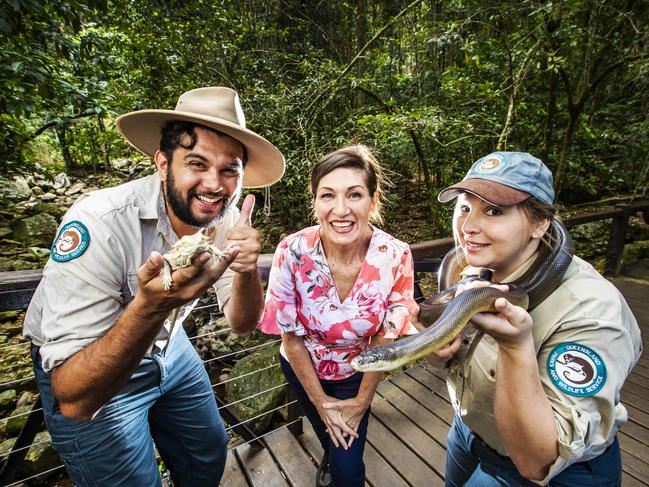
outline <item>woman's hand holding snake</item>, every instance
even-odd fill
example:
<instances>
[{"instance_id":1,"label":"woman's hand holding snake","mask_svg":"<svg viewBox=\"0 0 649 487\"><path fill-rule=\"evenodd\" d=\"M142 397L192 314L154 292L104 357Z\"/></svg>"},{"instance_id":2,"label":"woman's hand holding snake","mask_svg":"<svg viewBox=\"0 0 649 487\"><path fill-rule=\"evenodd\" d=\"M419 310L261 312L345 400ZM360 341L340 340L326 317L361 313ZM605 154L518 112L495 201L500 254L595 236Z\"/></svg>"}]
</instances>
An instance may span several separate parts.
<instances>
[{"instance_id":1,"label":"woman's hand holding snake","mask_svg":"<svg viewBox=\"0 0 649 487\"><path fill-rule=\"evenodd\" d=\"M479 328L494 338L500 347L506 347L510 349L514 349L519 348L523 345L528 345L532 340L532 331L533 321L529 313L521 307L515 306L503 298L498 298L495 303L495 307L498 313L478 313L472 318L472 322Z\"/></svg>"},{"instance_id":2,"label":"woman's hand holding snake","mask_svg":"<svg viewBox=\"0 0 649 487\"><path fill-rule=\"evenodd\" d=\"M504 298L498 298L494 304L497 313L479 313L474 315L471 321L475 326L491 336L500 346L504 346L510 348L517 348L522 344L528 344L532 337L532 328L533 322L531 317L526 310L518 306L512 304ZM468 289L476 287L485 287L490 285L487 281L474 281L466 285L459 285L457 295ZM506 292L508 287L505 285L492 285L491 286Z\"/></svg>"}]
</instances>

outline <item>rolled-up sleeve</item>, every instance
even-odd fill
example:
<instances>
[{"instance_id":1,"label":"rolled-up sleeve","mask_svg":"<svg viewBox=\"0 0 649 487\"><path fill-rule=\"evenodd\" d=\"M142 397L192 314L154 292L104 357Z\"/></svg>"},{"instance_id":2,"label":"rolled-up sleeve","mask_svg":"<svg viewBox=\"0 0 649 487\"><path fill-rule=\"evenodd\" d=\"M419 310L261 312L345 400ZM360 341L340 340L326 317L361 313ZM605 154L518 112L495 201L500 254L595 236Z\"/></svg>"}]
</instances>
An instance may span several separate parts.
<instances>
[{"instance_id":1,"label":"rolled-up sleeve","mask_svg":"<svg viewBox=\"0 0 649 487\"><path fill-rule=\"evenodd\" d=\"M125 305L124 287L127 280L125 276L125 262L127 258L122 251L122 243L114 236L120 231L131 231L132 229L112 229L107 221L81 209L76 208L65 217L64 224L73 220L79 222L87 228L89 237L88 247L81 255L65 262L57 262L51 259L44 272L42 281L37 292L41 307L40 328L40 353L44 370L49 371L105 334L119 318Z\"/></svg>"},{"instance_id":2,"label":"rolled-up sleeve","mask_svg":"<svg viewBox=\"0 0 649 487\"><path fill-rule=\"evenodd\" d=\"M544 486L549 480L574 463L589 460L602 454L611 443L620 426L627 420L627 411L620 401L620 392L626 378L638 357L641 349L640 338L618 323L608 322L604 320L592 320L591 322L563 323L560 329L543 346L538 356L542 383L554 412L558 436L559 456L550 467L547 477L539 483ZM571 387L569 382L557 372L554 359L566 347L580 347L596 358L595 363L602 362L594 370L594 378L587 384L592 384L589 388ZM578 368L574 374L582 373Z\"/></svg>"},{"instance_id":3,"label":"rolled-up sleeve","mask_svg":"<svg viewBox=\"0 0 649 487\"><path fill-rule=\"evenodd\" d=\"M68 358L89 345L104 335L118 319L122 312L121 304L116 297L86 282L75 277L54 274L45 278L42 296L43 302L42 332L44 341L40 348L43 369L47 372L63 362Z\"/></svg>"},{"instance_id":4,"label":"rolled-up sleeve","mask_svg":"<svg viewBox=\"0 0 649 487\"><path fill-rule=\"evenodd\" d=\"M410 250L406 249L402 254L394 273L394 282L388 296L386 314L378 334L388 338L397 338L401 335L409 335L419 332L411 322L411 313L415 312L417 305L413 297L414 281L414 264Z\"/></svg>"},{"instance_id":5,"label":"rolled-up sleeve","mask_svg":"<svg viewBox=\"0 0 649 487\"><path fill-rule=\"evenodd\" d=\"M290 249L284 240L278 247L274 255L269 277L263 314L258 324L258 328L265 333L272 334L281 334L291 332L299 336L306 335L306 330L298 318L298 300Z\"/></svg>"}]
</instances>

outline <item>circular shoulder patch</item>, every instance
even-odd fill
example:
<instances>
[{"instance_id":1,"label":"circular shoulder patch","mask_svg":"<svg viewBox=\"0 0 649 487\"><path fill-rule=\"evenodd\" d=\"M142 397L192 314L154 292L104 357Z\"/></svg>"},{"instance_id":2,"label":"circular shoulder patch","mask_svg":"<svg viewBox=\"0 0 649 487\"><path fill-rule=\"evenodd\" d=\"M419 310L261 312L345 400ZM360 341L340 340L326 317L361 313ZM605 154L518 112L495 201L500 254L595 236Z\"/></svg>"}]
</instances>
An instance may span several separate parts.
<instances>
[{"instance_id":1,"label":"circular shoulder patch","mask_svg":"<svg viewBox=\"0 0 649 487\"><path fill-rule=\"evenodd\" d=\"M89 245L90 239L90 235L85 225L78 221L73 221L65 224L53 244L51 250L51 258L57 262L66 262L74 259L83 254Z\"/></svg>"},{"instance_id":2,"label":"circular shoulder patch","mask_svg":"<svg viewBox=\"0 0 649 487\"><path fill-rule=\"evenodd\" d=\"M553 349L548 357L546 365L547 373L554 384L562 391L573 396L593 396L602 388L606 381L607 375L605 364L597 352L586 346L575 343L562 343Z\"/></svg>"},{"instance_id":3,"label":"circular shoulder patch","mask_svg":"<svg viewBox=\"0 0 649 487\"><path fill-rule=\"evenodd\" d=\"M483 158L477 161L473 169L477 173L484 174L488 174L496 172L504 169L507 164L506 160L499 155L492 155Z\"/></svg>"}]
</instances>

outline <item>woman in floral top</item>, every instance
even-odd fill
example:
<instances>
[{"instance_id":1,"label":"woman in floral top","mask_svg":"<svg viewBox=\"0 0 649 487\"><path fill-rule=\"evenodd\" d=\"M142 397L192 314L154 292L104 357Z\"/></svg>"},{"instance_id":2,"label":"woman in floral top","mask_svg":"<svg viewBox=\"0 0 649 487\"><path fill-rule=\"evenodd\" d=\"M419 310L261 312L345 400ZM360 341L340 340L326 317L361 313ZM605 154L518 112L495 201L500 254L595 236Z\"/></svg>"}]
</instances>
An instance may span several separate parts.
<instances>
[{"instance_id":1,"label":"woman in floral top","mask_svg":"<svg viewBox=\"0 0 649 487\"><path fill-rule=\"evenodd\" d=\"M351 368L350 361L364 349L389 342L403 334L417 333L410 320L410 311L417 310L413 295L413 262L408 246L370 224L371 221L380 221L381 189L382 176L377 162L365 146L355 145L328 154L315 165L311 173L311 187L314 213L320 223L285 238L276 250L270 275L264 312L259 325L263 332L282 335L281 360L282 369L320 440L325 453L318 472L316 485L359 486L364 484L365 468L362 460L370 405L382 373L357 373Z\"/></svg>"}]
</instances>

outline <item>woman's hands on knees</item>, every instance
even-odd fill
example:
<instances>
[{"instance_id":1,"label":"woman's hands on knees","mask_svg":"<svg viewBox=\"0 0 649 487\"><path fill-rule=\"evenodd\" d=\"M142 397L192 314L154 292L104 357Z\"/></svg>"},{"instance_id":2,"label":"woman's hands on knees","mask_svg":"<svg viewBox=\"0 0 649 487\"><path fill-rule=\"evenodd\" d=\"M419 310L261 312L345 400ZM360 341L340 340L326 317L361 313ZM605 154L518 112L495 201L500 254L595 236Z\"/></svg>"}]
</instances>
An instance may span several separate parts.
<instances>
[{"instance_id":1,"label":"woman's hands on knees","mask_svg":"<svg viewBox=\"0 0 649 487\"><path fill-rule=\"evenodd\" d=\"M313 405L315 405L322 420L327 427L327 431L336 447L341 446L346 450L351 446L353 439L358 437L357 428L360 420L353 426L345 420L344 407L339 406L340 403L345 402L330 396L325 395L322 401Z\"/></svg>"},{"instance_id":2,"label":"woman's hands on knees","mask_svg":"<svg viewBox=\"0 0 649 487\"><path fill-rule=\"evenodd\" d=\"M344 400L340 400L332 398L333 400L323 403L322 407L328 411L335 411L339 413L342 420L353 432L353 434L344 434L344 436L348 438L347 443L342 445L345 449L351 446L355 438L358 438L357 430L363 417L369 406L369 405L362 402L357 398L353 398Z\"/></svg>"}]
</instances>

